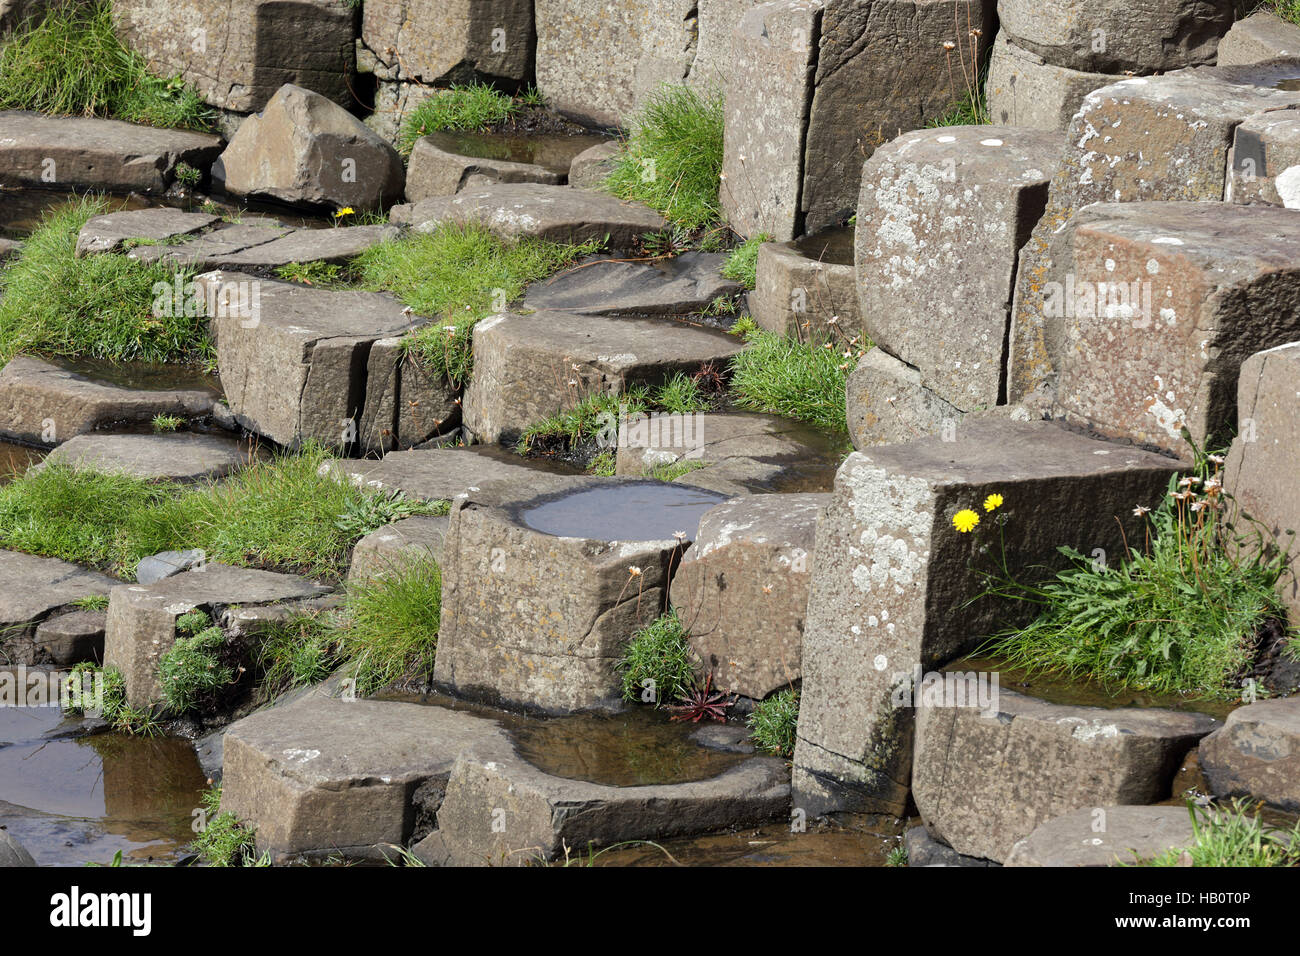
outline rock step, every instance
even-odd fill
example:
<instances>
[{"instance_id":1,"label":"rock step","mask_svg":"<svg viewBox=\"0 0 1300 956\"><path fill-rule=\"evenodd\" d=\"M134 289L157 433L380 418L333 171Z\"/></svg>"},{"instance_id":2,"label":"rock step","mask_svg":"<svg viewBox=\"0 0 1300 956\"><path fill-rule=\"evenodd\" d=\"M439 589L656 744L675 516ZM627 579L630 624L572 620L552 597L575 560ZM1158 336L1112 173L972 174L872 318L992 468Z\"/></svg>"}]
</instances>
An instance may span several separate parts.
<instances>
[{"instance_id":1,"label":"rock step","mask_svg":"<svg viewBox=\"0 0 1300 956\"><path fill-rule=\"evenodd\" d=\"M62 444L28 472L37 472L53 463L64 463L76 468L121 473L148 480L164 480L190 482L224 477L262 456L262 452L254 446L230 437L189 433L166 434L105 434L79 435Z\"/></svg>"},{"instance_id":2,"label":"rock step","mask_svg":"<svg viewBox=\"0 0 1300 956\"><path fill-rule=\"evenodd\" d=\"M722 278L721 271L728 257L724 254L689 252L662 262L646 263L594 260L529 287L523 303L527 309L577 312L589 315L688 315L703 312L717 299L730 299L744 290L738 282Z\"/></svg>"},{"instance_id":3,"label":"rock step","mask_svg":"<svg viewBox=\"0 0 1300 956\"><path fill-rule=\"evenodd\" d=\"M63 648L52 646L58 643L58 636L52 628L41 634L42 626L57 616L57 612L86 597L107 595L120 582L112 577L60 560L0 549L0 656L10 663L24 665L47 663L65 663L56 658L65 656ZM67 649L68 656L75 653L75 649Z\"/></svg>"},{"instance_id":4,"label":"rock step","mask_svg":"<svg viewBox=\"0 0 1300 956\"><path fill-rule=\"evenodd\" d=\"M109 425L147 422L159 414L191 418L211 415L216 394L210 388L135 388L99 380L49 361L29 356L19 355L10 360L0 373L0 434L22 441L47 445L57 444Z\"/></svg>"},{"instance_id":5,"label":"rock step","mask_svg":"<svg viewBox=\"0 0 1300 956\"><path fill-rule=\"evenodd\" d=\"M347 480L358 486L379 491L401 491L409 497L430 501L451 500L471 488L495 482L508 481L524 486L548 473L519 456L490 446L474 446L466 448L427 449L390 452L381 460L336 460L328 463L329 469L341 480Z\"/></svg>"},{"instance_id":6,"label":"rock step","mask_svg":"<svg viewBox=\"0 0 1300 956\"><path fill-rule=\"evenodd\" d=\"M1283 21L1267 10L1260 10L1247 17L1237 21L1219 43L1217 62L1219 66L1249 65L1275 59L1300 55L1300 26Z\"/></svg>"},{"instance_id":7,"label":"rock step","mask_svg":"<svg viewBox=\"0 0 1300 956\"><path fill-rule=\"evenodd\" d=\"M377 530L361 538L353 548L348 573L349 582L373 580L397 573L414 562L428 558L440 565L444 562L444 545L448 524L447 516L417 516L398 521Z\"/></svg>"},{"instance_id":8,"label":"rock step","mask_svg":"<svg viewBox=\"0 0 1300 956\"><path fill-rule=\"evenodd\" d=\"M225 224L192 240L180 243L136 247L129 253L129 257L147 262L167 261L200 269L228 269L268 274L276 268L293 263L322 262L332 264L344 263L374 245L397 238L401 234L397 227L382 225L348 226L326 229L293 229L273 226Z\"/></svg>"},{"instance_id":9,"label":"rock step","mask_svg":"<svg viewBox=\"0 0 1300 956\"><path fill-rule=\"evenodd\" d=\"M585 396L599 392L619 392L634 383L657 384L679 371L692 374L710 362L720 369L744 344L723 332L662 320L609 317L545 311L523 315L502 313L479 322L473 330L474 369L464 402L464 423L478 440L493 442L515 440L529 425L575 405Z\"/></svg>"},{"instance_id":10,"label":"rock step","mask_svg":"<svg viewBox=\"0 0 1300 956\"><path fill-rule=\"evenodd\" d=\"M74 251L77 257L101 253L117 253L123 251L130 239L147 240L151 243L159 243L183 237L191 237L221 222L220 217L201 213L190 213L166 207L159 207L115 212L93 217L80 229Z\"/></svg>"},{"instance_id":11,"label":"rock step","mask_svg":"<svg viewBox=\"0 0 1300 956\"><path fill-rule=\"evenodd\" d=\"M221 151L222 139L213 135L138 125L115 120L63 116L57 117L22 111L0 111L0 126L5 132L0 141L0 184L46 186L53 182L64 188L76 186L98 188L118 192L162 193L174 182L177 165L183 162L205 173Z\"/></svg>"},{"instance_id":12,"label":"rock step","mask_svg":"<svg viewBox=\"0 0 1300 956\"><path fill-rule=\"evenodd\" d=\"M1009 867L1113 866L1131 864L1137 859L1151 859L1171 849L1186 848L1195 842L1195 834L1187 808L1179 806L1100 806L1083 808L1043 822L1014 844L1004 864Z\"/></svg>"},{"instance_id":13,"label":"rock step","mask_svg":"<svg viewBox=\"0 0 1300 956\"><path fill-rule=\"evenodd\" d=\"M1221 728L1200 743L1200 761L1209 785L1216 796L1225 797L1243 796L1262 801L1291 813L1300 812L1300 698L1284 698L1253 703L1232 711Z\"/></svg>"},{"instance_id":14,"label":"rock step","mask_svg":"<svg viewBox=\"0 0 1300 956\"><path fill-rule=\"evenodd\" d=\"M1024 127L1048 131L1066 131L1087 94L1123 79L1118 75L1072 69L1054 64L1035 54L1019 47L1000 31L994 42L985 89L989 113L994 122L1007 126Z\"/></svg>"},{"instance_id":15,"label":"rock step","mask_svg":"<svg viewBox=\"0 0 1300 956\"><path fill-rule=\"evenodd\" d=\"M393 206L390 212L390 221L423 232L433 231L443 224L480 225L504 239L515 239L527 236L565 243L578 243L607 239L611 250L629 249L644 234L657 232L666 227L665 219L644 205L622 201L610 195L567 187L532 183L500 183L465 190L455 195L429 198L417 203Z\"/></svg>"},{"instance_id":16,"label":"rock step","mask_svg":"<svg viewBox=\"0 0 1300 956\"><path fill-rule=\"evenodd\" d=\"M808 426L775 416L743 413L725 414L701 413L644 416L621 423L616 460L616 474L624 476L642 476L657 466L670 465L683 460L713 463L735 458L746 458L777 462L792 460L801 461L818 456L823 451L811 443Z\"/></svg>"},{"instance_id":17,"label":"rock step","mask_svg":"<svg viewBox=\"0 0 1300 956\"><path fill-rule=\"evenodd\" d=\"M567 176L533 163L464 155L442 146L436 137L424 136L416 141L409 157L405 188L405 199L412 204L430 198L453 195L464 189L479 189L490 183L536 183L550 185L564 185Z\"/></svg>"}]
</instances>

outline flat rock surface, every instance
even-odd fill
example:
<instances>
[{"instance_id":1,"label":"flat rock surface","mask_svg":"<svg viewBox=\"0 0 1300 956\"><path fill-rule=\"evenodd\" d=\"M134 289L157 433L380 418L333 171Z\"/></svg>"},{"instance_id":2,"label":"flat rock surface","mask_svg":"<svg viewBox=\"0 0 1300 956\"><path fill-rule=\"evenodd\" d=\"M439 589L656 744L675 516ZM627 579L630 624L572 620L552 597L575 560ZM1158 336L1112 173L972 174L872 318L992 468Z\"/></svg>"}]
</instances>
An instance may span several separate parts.
<instances>
[{"instance_id":1,"label":"flat rock surface","mask_svg":"<svg viewBox=\"0 0 1300 956\"><path fill-rule=\"evenodd\" d=\"M452 499L472 486L504 480L516 481L524 485L544 474L523 459L497 450L471 448L431 449L390 452L381 460L334 461L329 465L337 476L363 487L385 491L400 490L408 496L431 501Z\"/></svg>"},{"instance_id":2,"label":"flat rock surface","mask_svg":"<svg viewBox=\"0 0 1300 956\"><path fill-rule=\"evenodd\" d=\"M0 551L0 630L4 631L6 640L11 636L10 629L24 631L53 611L79 599L95 595L107 595L110 589L121 582L108 576L58 559L35 556L13 551Z\"/></svg>"},{"instance_id":3,"label":"flat rock surface","mask_svg":"<svg viewBox=\"0 0 1300 956\"><path fill-rule=\"evenodd\" d=\"M165 259L200 269L237 269L264 273L290 263L322 262L336 264L344 262L376 244L396 238L400 231L392 226L348 226L329 229L293 229L283 226L248 223L225 225L185 242L137 247L129 253L130 257L147 262L156 262Z\"/></svg>"},{"instance_id":4,"label":"flat rock surface","mask_svg":"<svg viewBox=\"0 0 1300 956\"><path fill-rule=\"evenodd\" d=\"M149 480L195 481L206 478L221 478L250 462L251 449L246 443L228 437L190 433L166 434L93 434L74 437L57 448L32 470L39 470L49 463L62 462L79 468L122 473Z\"/></svg>"},{"instance_id":5,"label":"flat rock surface","mask_svg":"<svg viewBox=\"0 0 1300 956\"><path fill-rule=\"evenodd\" d=\"M1196 841L1189 813L1184 807L1166 806L1108 806L1084 808L1044 822L1015 844L1004 864L1011 867L1112 866L1132 863L1137 859L1150 859L1171 849L1188 847Z\"/></svg>"},{"instance_id":6,"label":"flat rock surface","mask_svg":"<svg viewBox=\"0 0 1300 956\"><path fill-rule=\"evenodd\" d=\"M652 263L643 263L595 260L531 286L524 300L525 307L540 310L571 311L594 315L685 315L704 311L718 298L730 298L744 290L740 284L722 277L721 270L727 258L724 254L689 252L680 256Z\"/></svg>"},{"instance_id":7,"label":"flat rock surface","mask_svg":"<svg viewBox=\"0 0 1300 956\"><path fill-rule=\"evenodd\" d=\"M159 242L197 233L220 222L220 217L201 213L190 213L167 207L161 207L117 212L93 217L87 221L78 234L75 254L80 257L91 254L120 252L133 238Z\"/></svg>"},{"instance_id":8,"label":"flat rock surface","mask_svg":"<svg viewBox=\"0 0 1300 956\"><path fill-rule=\"evenodd\" d=\"M417 203L391 207L390 218L391 223L408 225L419 231L432 231L442 224L481 225L503 238L513 239L528 236L568 243L580 243L608 236L610 248L627 249L641 234L658 232L666 226L663 218L645 205L623 201L609 195L561 186L526 183L503 183L465 190L455 195L430 198Z\"/></svg>"},{"instance_id":9,"label":"flat rock surface","mask_svg":"<svg viewBox=\"0 0 1300 956\"><path fill-rule=\"evenodd\" d=\"M629 420L621 436L617 456L617 474L638 476L657 466L670 464L683 460L713 463L732 458L747 458L763 460L804 459L819 455L822 450L809 443L807 426L775 416L743 413L727 414L699 413L673 416L650 416Z\"/></svg>"},{"instance_id":10,"label":"flat rock surface","mask_svg":"<svg viewBox=\"0 0 1300 956\"><path fill-rule=\"evenodd\" d=\"M443 550L448 524L448 516L416 516L398 521L370 533L359 540L353 549L348 575L350 581L373 579L400 572L405 567L421 559L429 559L440 565L443 563Z\"/></svg>"}]
</instances>

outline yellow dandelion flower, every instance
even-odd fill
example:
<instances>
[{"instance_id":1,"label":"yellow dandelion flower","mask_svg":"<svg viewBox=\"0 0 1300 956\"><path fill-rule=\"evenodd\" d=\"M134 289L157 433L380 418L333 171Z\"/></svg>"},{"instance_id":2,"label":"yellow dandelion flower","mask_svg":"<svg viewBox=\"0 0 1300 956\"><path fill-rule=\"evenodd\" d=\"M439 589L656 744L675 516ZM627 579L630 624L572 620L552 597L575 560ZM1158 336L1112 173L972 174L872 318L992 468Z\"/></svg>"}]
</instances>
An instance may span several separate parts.
<instances>
[{"instance_id":1,"label":"yellow dandelion flower","mask_svg":"<svg viewBox=\"0 0 1300 956\"><path fill-rule=\"evenodd\" d=\"M355 215L355 210L351 207L345 207L339 210L333 215L337 219L349 215Z\"/></svg>"},{"instance_id":2,"label":"yellow dandelion flower","mask_svg":"<svg viewBox=\"0 0 1300 956\"><path fill-rule=\"evenodd\" d=\"M991 512L1003 505L1004 499L1002 495L994 493L987 496L984 502L984 507L987 512Z\"/></svg>"},{"instance_id":3,"label":"yellow dandelion flower","mask_svg":"<svg viewBox=\"0 0 1300 956\"><path fill-rule=\"evenodd\" d=\"M966 533L972 530L980 523L980 516L975 511L968 509L964 509L956 513L953 519L954 526L960 533Z\"/></svg>"}]
</instances>

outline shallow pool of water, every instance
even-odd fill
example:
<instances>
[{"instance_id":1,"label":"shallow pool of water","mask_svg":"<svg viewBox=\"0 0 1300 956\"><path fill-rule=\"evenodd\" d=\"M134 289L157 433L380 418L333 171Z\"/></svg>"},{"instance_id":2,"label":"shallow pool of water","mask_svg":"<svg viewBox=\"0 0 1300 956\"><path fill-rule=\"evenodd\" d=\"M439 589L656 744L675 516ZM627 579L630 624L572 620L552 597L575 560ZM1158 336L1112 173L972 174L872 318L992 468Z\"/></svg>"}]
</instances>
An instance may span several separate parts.
<instances>
[{"instance_id":1,"label":"shallow pool of water","mask_svg":"<svg viewBox=\"0 0 1300 956\"><path fill-rule=\"evenodd\" d=\"M222 394L218 377L193 366L158 363L122 362L91 358L52 358L47 360L61 368L80 376L120 387L148 391L164 391L186 389L206 390L217 396Z\"/></svg>"},{"instance_id":2,"label":"shallow pool of water","mask_svg":"<svg viewBox=\"0 0 1300 956\"><path fill-rule=\"evenodd\" d=\"M22 475L31 466L43 458L47 452L40 449L24 445L0 441L0 486Z\"/></svg>"},{"instance_id":3,"label":"shallow pool of water","mask_svg":"<svg viewBox=\"0 0 1300 956\"><path fill-rule=\"evenodd\" d=\"M39 865L109 864L119 849L125 859L136 862L171 862L179 858L194 834L191 828L205 782L191 742L173 738L148 738L109 734L74 736L82 722L64 719L56 707L0 707L0 822L33 856Z\"/></svg>"},{"instance_id":4,"label":"shallow pool of water","mask_svg":"<svg viewBox=\"0 0 1300 956\"><path fill-rule=\"evenodd\" d=\"M686 485L647 480L611 482L604 486L592 487L547 498L520 507L516 515L526 526L546 534L609 541L649 541L670 540L679 532L685 532L686 540L694 539L701 516L711 508L727 500L727 496Z\"/></svg>"},{"instance_id":5,"label":"shallow pool of water","mask_svg":"<svg viewBox=\"0 0 1300 956\"><path fill-rule=\"evenodd\" d=\"M456 132L440 131L428 135L434 144L443 151L463 156L537 165L551 172L567 175L572 161L577 155L591 147L608 141L608 137L597 134L532 134L528 135L498 132Z\"/></svg>"},{"instance_id":6,"label":"shallow pool of water","mask_svg":"<svg viewBox=\"0 0 1300 956\"><path fill-rule=\"evenodd\" d=\"M805 257L830 264L853 266L854 262L855 227L851 226L831 227L793 241L795 246Z\"/></svg>"}]
</instances>

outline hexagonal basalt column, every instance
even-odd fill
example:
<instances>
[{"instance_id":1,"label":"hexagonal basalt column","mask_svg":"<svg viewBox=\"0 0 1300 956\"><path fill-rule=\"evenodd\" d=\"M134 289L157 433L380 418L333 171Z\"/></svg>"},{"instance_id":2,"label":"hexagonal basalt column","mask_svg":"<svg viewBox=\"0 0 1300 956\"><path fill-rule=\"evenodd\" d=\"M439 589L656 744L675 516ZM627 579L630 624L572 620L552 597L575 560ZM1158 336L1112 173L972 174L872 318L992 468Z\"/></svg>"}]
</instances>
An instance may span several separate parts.
<instances>
[{"instance_id":1,"label":"hexagonal basalt column","mask_svg":"<svg viewBox=\"0 0 1300 956\"><path fill-rule=\"evenodd\" d=\"M726 499L721 495L688 486L650 481L537 475L526 482L488 483L455 499L444 547L442 619L434 681L461 694L551 712L619 707L619 678L613 667L632 632L664 610L667 585L685 543L695 536L700 514Z\"/></svg>"},{"instance_id":2,"label":"hexagonal basalt column","mask_svg":"<svg viewBox=\"0 0 1300 956\"><path fill-rule=\"evenodd\" d=\"M902 813L911 775L911 708L895 697L898 686L918 668L931 670L967 651L994 631L1024 619L1025 608L979 596L987 585L977 569L992 570L1001 555L981 551L1001 548L1010 574L1021 574L1031 568L1061 566L1060 545L1123 554L1125 532L1134 541L1140 533L1133 507L1158 503L1179 462L1132 448L1092 440L1048 422L981 421L960 426L953 441L932 438L850 454L837 475L832 501L818 526L802 658L803 688L794 771L795 805L813 815L842 810ZM953 515L966 508L984 516L985 526L964 534L954 529ZM996 531L984 502L992 494L1002 495Z\"/></svg>"}]
</instances>

